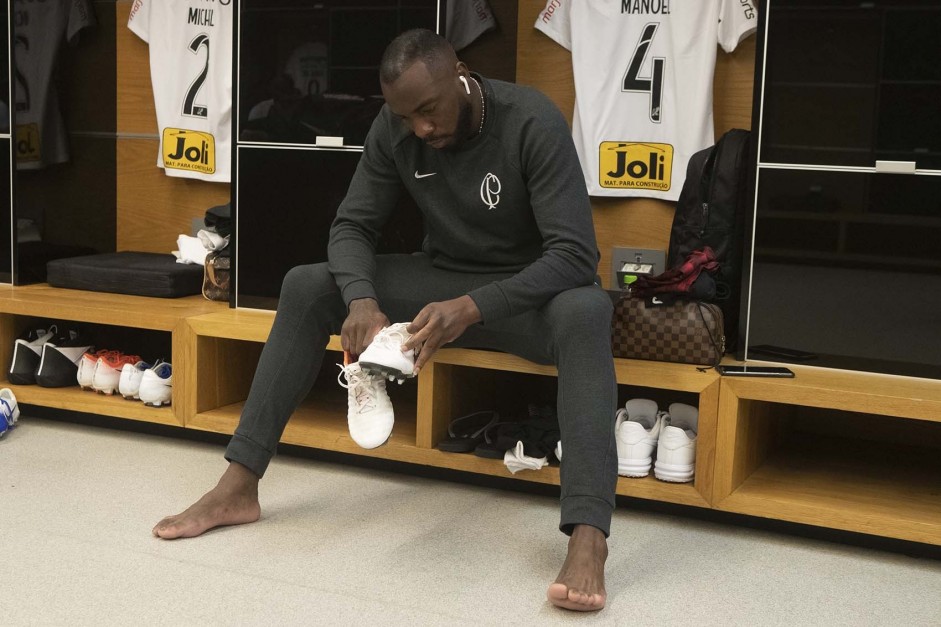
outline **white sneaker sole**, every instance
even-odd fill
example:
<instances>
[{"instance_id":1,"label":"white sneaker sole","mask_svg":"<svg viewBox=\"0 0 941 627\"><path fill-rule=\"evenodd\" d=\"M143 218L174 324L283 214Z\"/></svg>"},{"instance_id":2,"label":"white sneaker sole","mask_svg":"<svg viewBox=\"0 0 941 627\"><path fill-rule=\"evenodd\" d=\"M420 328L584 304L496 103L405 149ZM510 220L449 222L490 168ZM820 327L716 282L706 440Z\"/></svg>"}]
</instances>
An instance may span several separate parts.
<instances>
[{"instance_id":1,"label":"white sneaker sole","mask_svg":"<svg viewBox=\"0 0 941 627\"><path fill-rule=\"evenodd\" d=\"M170 385L164 384L156 384L152 382L142 382L138 392L138 398L145 406L156 407L160 407L164 405L171 405L172 399L172 381Z\"/></svg>"},{"instance_id":2,"label":"white sneaker sole","mask_svg":"<svg viewBox=\"0 0 941 627\"><path fill-rule=\"evenodd\" d=\"M649 475L652 465L652 457L645 460L635 460L619 459L618 464L618 475L631 478L641 478Z\"/></svg>"},{"instance_id":3,"label":"white sneaker sole","mask_svg":"<svg viewBox=\"0 0 941 627\"><path fill-rule=\"evenodd\" d=\"M695 464L685 465L669 464L657 461L654 466L654 473L656 478L662 481L676 483L684 483L691 482L694 476L695 468Z\"/></svg>"},{"instance_id":4,"label":"white sneaker sole","mask_svg":"<svg viewBox=\"0 0 941 627\"><path fill-rule=\"evenodd\" d=\"M360 361L359 364L363 371L373 376L377 376L390 381L395 381L400 385L407 379L415 376L413 371L406 372L402 370L382 364Z\"/></svg>"},{"instance_id":5,"label":"white sneaker sole","mask_svg":"<svg viewBox=\"0 0 941 627\"><path fill-rule=\"evenodd\" d=\"M159 400L143 402L143 405L150 407L156 407L158 408L165 405L169 406L172 404L170 399L163 401Z\"/></svg>"},{"instance_id":6,"label":"white sneaker sole","mask_svg":"<svg viewBox=\"0 0 941 627\"><path fill-rule=\"evenodd\" d=\"M145 406L154 407L160 407L164 405L171 405L172 398L169 392L165 395L157 397L151 395L145 394L140 395L139 399Z\"/></svg>"}]
</instances>

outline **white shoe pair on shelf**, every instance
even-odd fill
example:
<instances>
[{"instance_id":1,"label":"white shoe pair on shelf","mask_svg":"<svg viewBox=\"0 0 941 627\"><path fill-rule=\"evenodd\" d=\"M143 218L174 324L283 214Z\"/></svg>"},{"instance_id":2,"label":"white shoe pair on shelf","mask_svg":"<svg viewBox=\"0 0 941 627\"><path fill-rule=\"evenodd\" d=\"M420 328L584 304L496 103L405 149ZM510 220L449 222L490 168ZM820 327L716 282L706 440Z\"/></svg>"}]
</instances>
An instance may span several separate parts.
<instances>
[{"instance_id":1,"label":"white shoe pair on shelf","mask_svg":"<svg viewBox=\"0 0 941 627\"><path fill-rule=\"evenodd\" d=\"M129 355L117 350L103 349L93 353L89 352L83 353L76 372L76 378L79 385L83 390L91 390L106 395L112 395L118 390L120 377L124 365L137 363L141 358L137 355Z\"/></svg>"},{"instance_id":2,"label":"white shoe pair on shelf","mask_svg":"<svg viewBox=\"0 0 941 627\"><path fill-rule=\"evenodd\" d=\"M351 438L362 448L371 449L382 445L390 438L394 422L393 406L386 390L386 380L397 380L400 384L407 378L414 376L414 350L402 352L401 345L411 337L406 330L407 323L397 323L382 329L359 357L359 361L345 366L338 365L341 369L338 379L339 384L348 390L348 425Z\"/></svg>"},{"instance_id":3,"label":"white shoe pair on shelf","mask_svg":"<svg viewBox=\"0 0 941 627\"><path fill-rule=\"evenodd\" d=\"M698 428L698 409L690 405L679 403L670 404L668 411L660 411L655 401L647 399L631 399L617 412L615 427L618 456L618 474L627 477L646 477L653 465L655 477L663 481L681 483L692 481L695 471L695 453ZM652 461L656 451L656 462Z\"/></svg>"},{"instance_id":4,"label":"white shoe pair on shelf","mask_svg":"<svg viewBox=\"0 0 941 627\"><path fill-rule=\"evenodd\" d=\"M158 407L172 403L172 365L159 359L152 365L142 361L138 361L134 364L128 363L121 368L118 390L123 397L128 400L139 400L148 406Z\"/></svg>"}]
</instances>

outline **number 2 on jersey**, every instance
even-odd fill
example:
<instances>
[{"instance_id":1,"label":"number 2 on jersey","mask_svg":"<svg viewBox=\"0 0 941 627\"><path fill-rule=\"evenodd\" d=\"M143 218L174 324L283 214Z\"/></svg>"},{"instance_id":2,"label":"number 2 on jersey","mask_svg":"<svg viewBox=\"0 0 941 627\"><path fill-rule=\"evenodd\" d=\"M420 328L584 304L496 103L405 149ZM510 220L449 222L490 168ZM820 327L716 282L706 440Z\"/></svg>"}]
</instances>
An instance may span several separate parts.
<instances>
[{"instance_id":1,"label":"number 2 on jersey","mask_svg":"<svg viewBox=\"0 0 941 627\"><path fill-rule=\"evenodd\" d=\"M622 91L627 92L650 93L650 120L655 123L661 123L661 112L665 58L661 57L652 57L651 76L640 76L640 72L657 31L658 23L650 23L645 26L640 39L634 51L628 67L623 78Z\"/></svg>"},{"instance_id":2,"label":"number 2 on jersey","mask_svg":"<svg viewBox=\"0 0 941 627\"><path fill-rule=\"evenodd\" d=\"M193 54L198 54L201 47L205 46L206 52L205 63L201 72L192 83L186 93L183 104L183 115L201 118L208 118L208 110L205 105L195 104L197 95L208 75L210 49L209 42L209 36L205 34L201 34L196 36L189 45L188 48Z\"/></svg>"}]
</instances>

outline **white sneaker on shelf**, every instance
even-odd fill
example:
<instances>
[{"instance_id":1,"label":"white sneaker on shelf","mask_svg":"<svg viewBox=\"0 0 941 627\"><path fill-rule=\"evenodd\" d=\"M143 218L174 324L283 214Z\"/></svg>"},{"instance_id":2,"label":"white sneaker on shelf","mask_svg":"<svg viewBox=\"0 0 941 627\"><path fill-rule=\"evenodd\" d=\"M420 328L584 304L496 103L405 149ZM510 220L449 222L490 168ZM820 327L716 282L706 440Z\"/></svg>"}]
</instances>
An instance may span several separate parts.
<instances>
[{"instance_id":1,"label":"white sneaker on shelf","mask_svg":"<svg viewBox=\"0 0 941 627\"><path fill-rule=\"evenodd\" d=\"M95 352L87 352L83 354L79 361L76 375L77 381L82 390L93 390L94 377L98 362L101 357L108 356L118 352L113 350L101 349Z\"/></svg>"},{"instance_id":2,"label":"white sneaker on shelf","mask_svg":"<svg viewBox=\"0 0 941 627\"><path fill-rule=\"evenodd\" d=\"M400 347L412 336L406 330L408 323L395 323L380 330L369 345L359 357L358 363L363 370L371 374L392 380L397 380L400 384L407 378L414 376L414 350L403 352Z\"/></svg>"},{"instance_id":3,"label":"white sneaker on shelf","mask_svg":"<svg viewBox=\"0 0 941 627\"><path fill-rule=\"evenodd\" d=\"M134 364L141 360L138 355L127 355L117 351L112 351L99 357L95 367L92 379L92 388L100 394L113 395L118 388L122 368L126 363ZM85 365L86 372L89 367Z\"/></svg>"},{"instance_id":4,"label":"white sneaker on shelf","mask_svg":"<svg viewBox=\"0 0 941 627\"><path fill-rule=\"evenodd\" d=\"M693 481L695 469L696 443L698 428L698 409L690 405L679 403L674 403L669 406L668 414L664 419L657 450L657 458L654 468L655 477L660 480L669 482L682 483Z\"/></svg>"},{"instance_id":5,"label":"white sneaker on shelf","mask_svg":"<svg viewBox=\"0 0 941 627\"><path fill-rule=\"evenodd\" d=\"M134 364L125 364L121 369L118 387L119 392L126 400L140 400L139 391L144 372L158 365L162 360L159 360L153 364L150 364L141 360Z\"/></svg>"},{"instance_id":6,"label":"white sneaker on shelf","mask_svg":"<svg viewBox=\"0 0 941 627\"><path fill-rule=\"evenodd\" d=\"M76 375L78 384L82 390L90 390L92 387L94 372L97 362L97 355L87 352L82 355L79 361Z\"/></svg>"},{"instance_id":7,"label":"white sneaker on shelf","mask_svg":"<svg viewBox=\"0 0 941 627\"><path fill-rule=\"evenodd\" d=\"M139 386L138 395L140 400L147 406L158 407L172 404L172 365L167 362L159 362L151 368L143 372Z\"/></svg>"},{"instance_id":8,"label":"white sneaker on shelf","mask_svg":"<svg viewBox=\"0 0 941 627\"><path fill-rule=\"evenodd\" d=\"M363 449L371 449L384 445L391 435L394 422L394 414L392 404L385 387L385 381L382 377L369 374L362 369L360 363L356 362L346 366L338 365L341 370L338 376L338 383L348 391L348 426L351 438Z\"/></svg>"},{"instance_id":9,"label":"white sneaker on shelf","mask_svg":"<svg viewBox=\"0 0 941 627\"><path fill-rule=\"evenodd\" d=\"M635 478L648 477L652 464L654 451L656 450L664 418L664 412L660 412L655 401L647 399L631 399L625 404L625 408L619 409L616 414L615 430L618 459L618 475Z\"/></svg>"}]
</instances>

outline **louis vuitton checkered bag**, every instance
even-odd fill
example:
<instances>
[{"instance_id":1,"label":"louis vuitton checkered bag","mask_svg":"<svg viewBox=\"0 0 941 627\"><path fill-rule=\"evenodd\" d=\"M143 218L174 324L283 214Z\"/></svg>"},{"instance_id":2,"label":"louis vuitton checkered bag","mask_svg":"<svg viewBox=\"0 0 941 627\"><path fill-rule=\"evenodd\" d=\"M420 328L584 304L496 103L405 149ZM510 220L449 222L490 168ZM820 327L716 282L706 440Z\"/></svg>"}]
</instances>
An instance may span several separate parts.
<instances>
[{"instance_id":1,"label":"louis vuitton checkered bag","mask_svg":"<svg viewBox=\"0 0 941 627\"><path fill-rule=\"evenodd\" d=\"M613 353L615 357L663 361L713 366L719 363L725 351L725 342L722 312L718 305L694 300L668 300L662 296L639 298L625 294L616 303L612 326Z\"/></svg>"}]
</instances>

